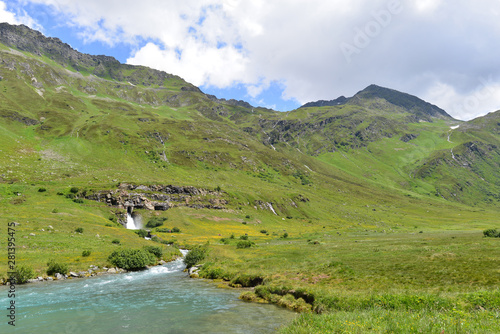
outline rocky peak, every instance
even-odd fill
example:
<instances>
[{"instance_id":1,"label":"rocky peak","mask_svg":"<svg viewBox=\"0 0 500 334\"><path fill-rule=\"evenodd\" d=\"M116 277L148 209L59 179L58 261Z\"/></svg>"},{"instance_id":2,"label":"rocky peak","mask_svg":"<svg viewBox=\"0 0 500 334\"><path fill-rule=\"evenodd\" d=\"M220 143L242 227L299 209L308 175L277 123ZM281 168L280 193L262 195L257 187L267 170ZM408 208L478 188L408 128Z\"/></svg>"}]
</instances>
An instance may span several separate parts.
<instances>
[{"instance_id":1,"label":"rocky peak","mask_svg":"<svg viewBox=\"0 0 500 334\"><path fill-rule=\"evenodd\" d=\"M373 84L354 95L350 100L351 103L360 104L367 100L377 98L381 98L394 105L405 109L410 113L414 114L423 118L434 117L432 118L450 119L454 119L442 109L415 96L395 90L378 86Z\"/></svg>"}]
</instances>

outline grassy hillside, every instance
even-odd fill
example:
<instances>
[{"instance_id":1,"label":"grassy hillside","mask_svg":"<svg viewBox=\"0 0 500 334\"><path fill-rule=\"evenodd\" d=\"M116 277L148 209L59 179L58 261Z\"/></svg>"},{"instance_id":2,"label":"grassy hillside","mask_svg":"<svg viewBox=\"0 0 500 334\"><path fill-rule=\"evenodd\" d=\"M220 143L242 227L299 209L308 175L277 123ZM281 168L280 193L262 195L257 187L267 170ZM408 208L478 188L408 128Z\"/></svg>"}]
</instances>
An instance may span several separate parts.
<instances>
[{"instance_id":1,"label":"grassy hillside","mask_svg":"<svg viewBox=\"0 0 500 334\"><path fill-rule=\"evenodd\" d=\"M16 251L18 264L31 266L39 276L45 276L49 258L69 265L70 270L81 271L92 265L109 265L107 258L114 249L161 245L167 260L179 254L176 247L207 245L207 254L199 276L221 280L233 286L258 286L243 297L248 300L272 302L300 311L324 314L303 316L284 333L301 333L300 327L307 323L306 332L338 331L413 332L412 326L426 331L485 332L494 328L500 305L499 238L483 238L483 229L498 228L500 181L499 175L500 117L499 111L469 122L456 121L440 109L408 95L372 85L341 105L303 108L284 113L211 97L178 77L142 67L125 66L105 57L81 56L59 41L48 42L38 33L15 34L17 30L2 26L0 37L10 33L19 44L0 44L0 220L5 232L9 223L16 222ZM200 188L197 193L182 192L169 197L169 210L134 209L146 224L151 218L165 218L164 225L151 231L164 243L145 240L121 225L126 208L93 199L91 195L116 193L126 199L168 196L151 190L162 185ZM0 277L7 277L7 261L0 261ZM7 249L6 238L1 239L0 247ZM181 232L169 233L175 226Z\"/></svg>"}]
</instances>

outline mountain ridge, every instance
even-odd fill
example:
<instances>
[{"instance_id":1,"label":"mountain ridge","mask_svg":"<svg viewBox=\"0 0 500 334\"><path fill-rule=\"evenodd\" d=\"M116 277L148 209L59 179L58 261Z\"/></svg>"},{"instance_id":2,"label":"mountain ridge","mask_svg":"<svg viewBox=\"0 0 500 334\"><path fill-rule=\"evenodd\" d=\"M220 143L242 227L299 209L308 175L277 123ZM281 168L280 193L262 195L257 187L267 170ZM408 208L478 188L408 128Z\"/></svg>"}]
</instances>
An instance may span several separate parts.
<instances>
[{"instance_id":1,"label":"mountain ridge","mask_svg":"<svg viewBox=\"0 0 500 334\"><path fill-rule=\"evenodd\" d=\"M0 41L11 41L0 49L0 101L0 120L5 130L4 140L8 142L27 131L49 143L57 138L75 145L74 136L94 151L111 151L119 161L133 152L140 168L155 170L159 175L172 168L181 176L188 170L199 174L198 183L192 185L203 187L208 179L217 179L214 168L235 177L243 172L271 183L308 185L320 182L326 185L337 179L353 184L364 184L375 189L391 184L395 192L415 191L421 195L439 194L449 200L476 204L490 197L496 203L495 193L500 191L494 171L498 158L497 151L499 147L497 113L470 122L460 122L449 116L445 111L414 96L371 84L350 98L341 99L333 106L323 104L282 112L252 106L245 101L227 100L204 94L199 89L180 78L140 66L120 65L114 58L97 58L80 54L59 40L48 39L26 27L1 24ZM8 159L3 164L4 183L35 175L28 167L26 174L14 176ZM91 163L80 161L80 171L107 167L105 155ZM62 150L50 144L44 149L29 141L29 149L42 157L45 150ZM74 148L64 152L67 161L80 160ZM471 172L476 180L485 179L486 183L467 184L462 182ZM377 171L364 172L366 161L371 160ZM71 168L62 167L58 177L75 173ZM12 47L21 50L38 50L36 54L8 51ZM315 170L321 170L327 180L315 180ZM89 64L96 64L101 59L105 60L97 72ZM128 80L133 76L145 80L137 85ZM60 62L53 63L49 56L56 54ZM14 41L20 41L21 47L14 45ZM86 59L80 63L74 59Z\"/></svg>"},{"instance_id":2,"label":"mountain ridge","mask_svg":"<svg viewBox=\"0 0 500 334\"><path fill-rule=\"evenodd\" d=\"M197 91L203 93L199 88L187 82L178 76L144 66L137 65L123 64L113 57L102 55L93 55L81 53L59 39L54 37L46 37L40 32L23 25L13 25L6 23L0 23L0 40L4 45L40 56L44 55L64 66L68 66L80 73L90 73L102 78L108 78L119 81L126 81L136 85L151 86L164 85L166 80L173 79L185 81L185 90ZM298 108L333 106L342 105L354 100L361 95L372 98L376 97L388 99L388 102L400 100L398 104L410 110L413 106L424 113L432 116L451 117L445 111L417 97L391 89L372 84L349 98L342 96L336 99L327 101L323 100L309 102ZM214 101L247 108L255 108L246 101L231 99L220 99L213 95L204 94L210 99ZM127 76L123 72L131 72Z\"/></svg>"},{"instance_id":3,"label":"mountain ridge","mask_svg":"<svg viewBox=\"0 0 500 334\"><path fill-rule=\"evenodd\" d=\"M334 106L344 105L350 102L355 103L361 99L368 99L381 98L395 105L403 108L409 111L413 111L418 116L423 116L427 118L426 116L430 116L434 118L452 118L446 111L415 96L392 89L383 87L373 84L371 84L364 89L358 92L353 96L349 98L342 96L336 99L327 101L325 100L321 100L304 104L299 108Z\"/></svg>"}]
</instances>

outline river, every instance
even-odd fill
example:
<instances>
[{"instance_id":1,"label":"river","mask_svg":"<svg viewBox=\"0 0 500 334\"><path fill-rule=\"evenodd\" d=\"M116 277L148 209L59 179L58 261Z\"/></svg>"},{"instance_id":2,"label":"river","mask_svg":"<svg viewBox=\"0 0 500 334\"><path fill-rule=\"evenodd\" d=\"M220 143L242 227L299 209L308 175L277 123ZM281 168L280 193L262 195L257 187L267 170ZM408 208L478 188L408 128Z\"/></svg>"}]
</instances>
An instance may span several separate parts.
<instances>
[{"instance_id":1,"label":"river","mask_svg":"<svg viewBox=\"0 0 500 334\"><path fill-rule=\"evenodd\" d=\"M188 278L180 259L173 262L144 271L82 279L35 283L16 287L16 324L15 329L8 325L7 309L10 301L7 295L8 287L0 287L0 305L3 310L0 328L2 333L108 333L170 333L174 334L197 333L272 333L283 324L287 324L295 317L294 313L272 305L249 303L237 299L241 291L217 288L213 283L202 280Z\"/></svg>"}]
</instances>

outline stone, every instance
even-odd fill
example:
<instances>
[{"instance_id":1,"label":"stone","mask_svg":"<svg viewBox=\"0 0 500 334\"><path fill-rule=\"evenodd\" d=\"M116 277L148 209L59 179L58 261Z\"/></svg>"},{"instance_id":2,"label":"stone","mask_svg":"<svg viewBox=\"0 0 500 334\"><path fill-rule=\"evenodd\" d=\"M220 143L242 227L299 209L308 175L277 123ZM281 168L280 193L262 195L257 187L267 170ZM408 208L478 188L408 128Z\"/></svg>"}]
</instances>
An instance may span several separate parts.
<instances>
[{"instance_id":1,"label":"stone","mask_svg":"<svg viewBox=\"0 0 500 334\"><path fill-rule=\"evenodd\" d=\"M39 281L43 281L44 280L43 277L37 277L38 282Z\"/></svg>"},{"instance_id":2,"label":"stone","mask_svg":"<svg viewBox=\"0 0 500 334\"><path fill-rule=\"evenodd\" d=\"M36 234L32 233L30 233L29 236L36 236Z\"/></svg>"},{"instance_id":3,"label":"stone","mask_svg":"<svg viewBox=\"0 0 500 334\"><path fill-rule=\"evenodd\" d=\"M53 229L53 228L50 224L48 227L49 229Z\"/></svg>"},{"instance_id":4,"label":"stone","mask_svg":"<svg viewBox=\"0 0 500 334\"><path fill-rule=\"evenodd\" d=\"M70 272L69 275L69 276L74 277L79 277L79 274L78 274L74 272Z\"/></svg>"},{"instance_id":5,"label":"stone","mask_svg":"<svg viewBox=\"0 0 500 334\"><path fill-rule=\"evenodd\" d=\"M27 283L35 283L40 282L36 279L31 279L27 280Z\"/></svg>"},{"instance_id":6,"label":"stone","mask_svg":"<svg viewBox=\"0 0 500 334\"><path fill-rule=\"evenodd\" d=\"M56 272L55 277L57 280L61 280L65 278L62 274L58 273L57 274Z\"/></svg>"},{"instance_id":7,"label":"stone","mask_svg":"<svg viewBox=\"0 0 500 334\"><path fill-rule=\"evenodd\" d=\"M200 268L196 266L192 266L194 267L189 268L188 273L190 276L197 273L198 272Z\"/></svg>"},{"instance_id":8,"label":"stone","mask_svg":"<svg viewBox=\"0 0 500 334\"><path fill-rule=\"evenodd\" d=\"M115 268L111 268L106 271L109 273L116 273L117 272Z\"/></svg>"},{"instance_id":9,"label":"stone","mask_svg":"<svg viewBox=\"0 0 500 334\"><path fill-rule=\"evenodd\" d=\"M48 281L52 281L55 280L51 277L47 277L46 280Z\"/></svg>"}]
</instances>

